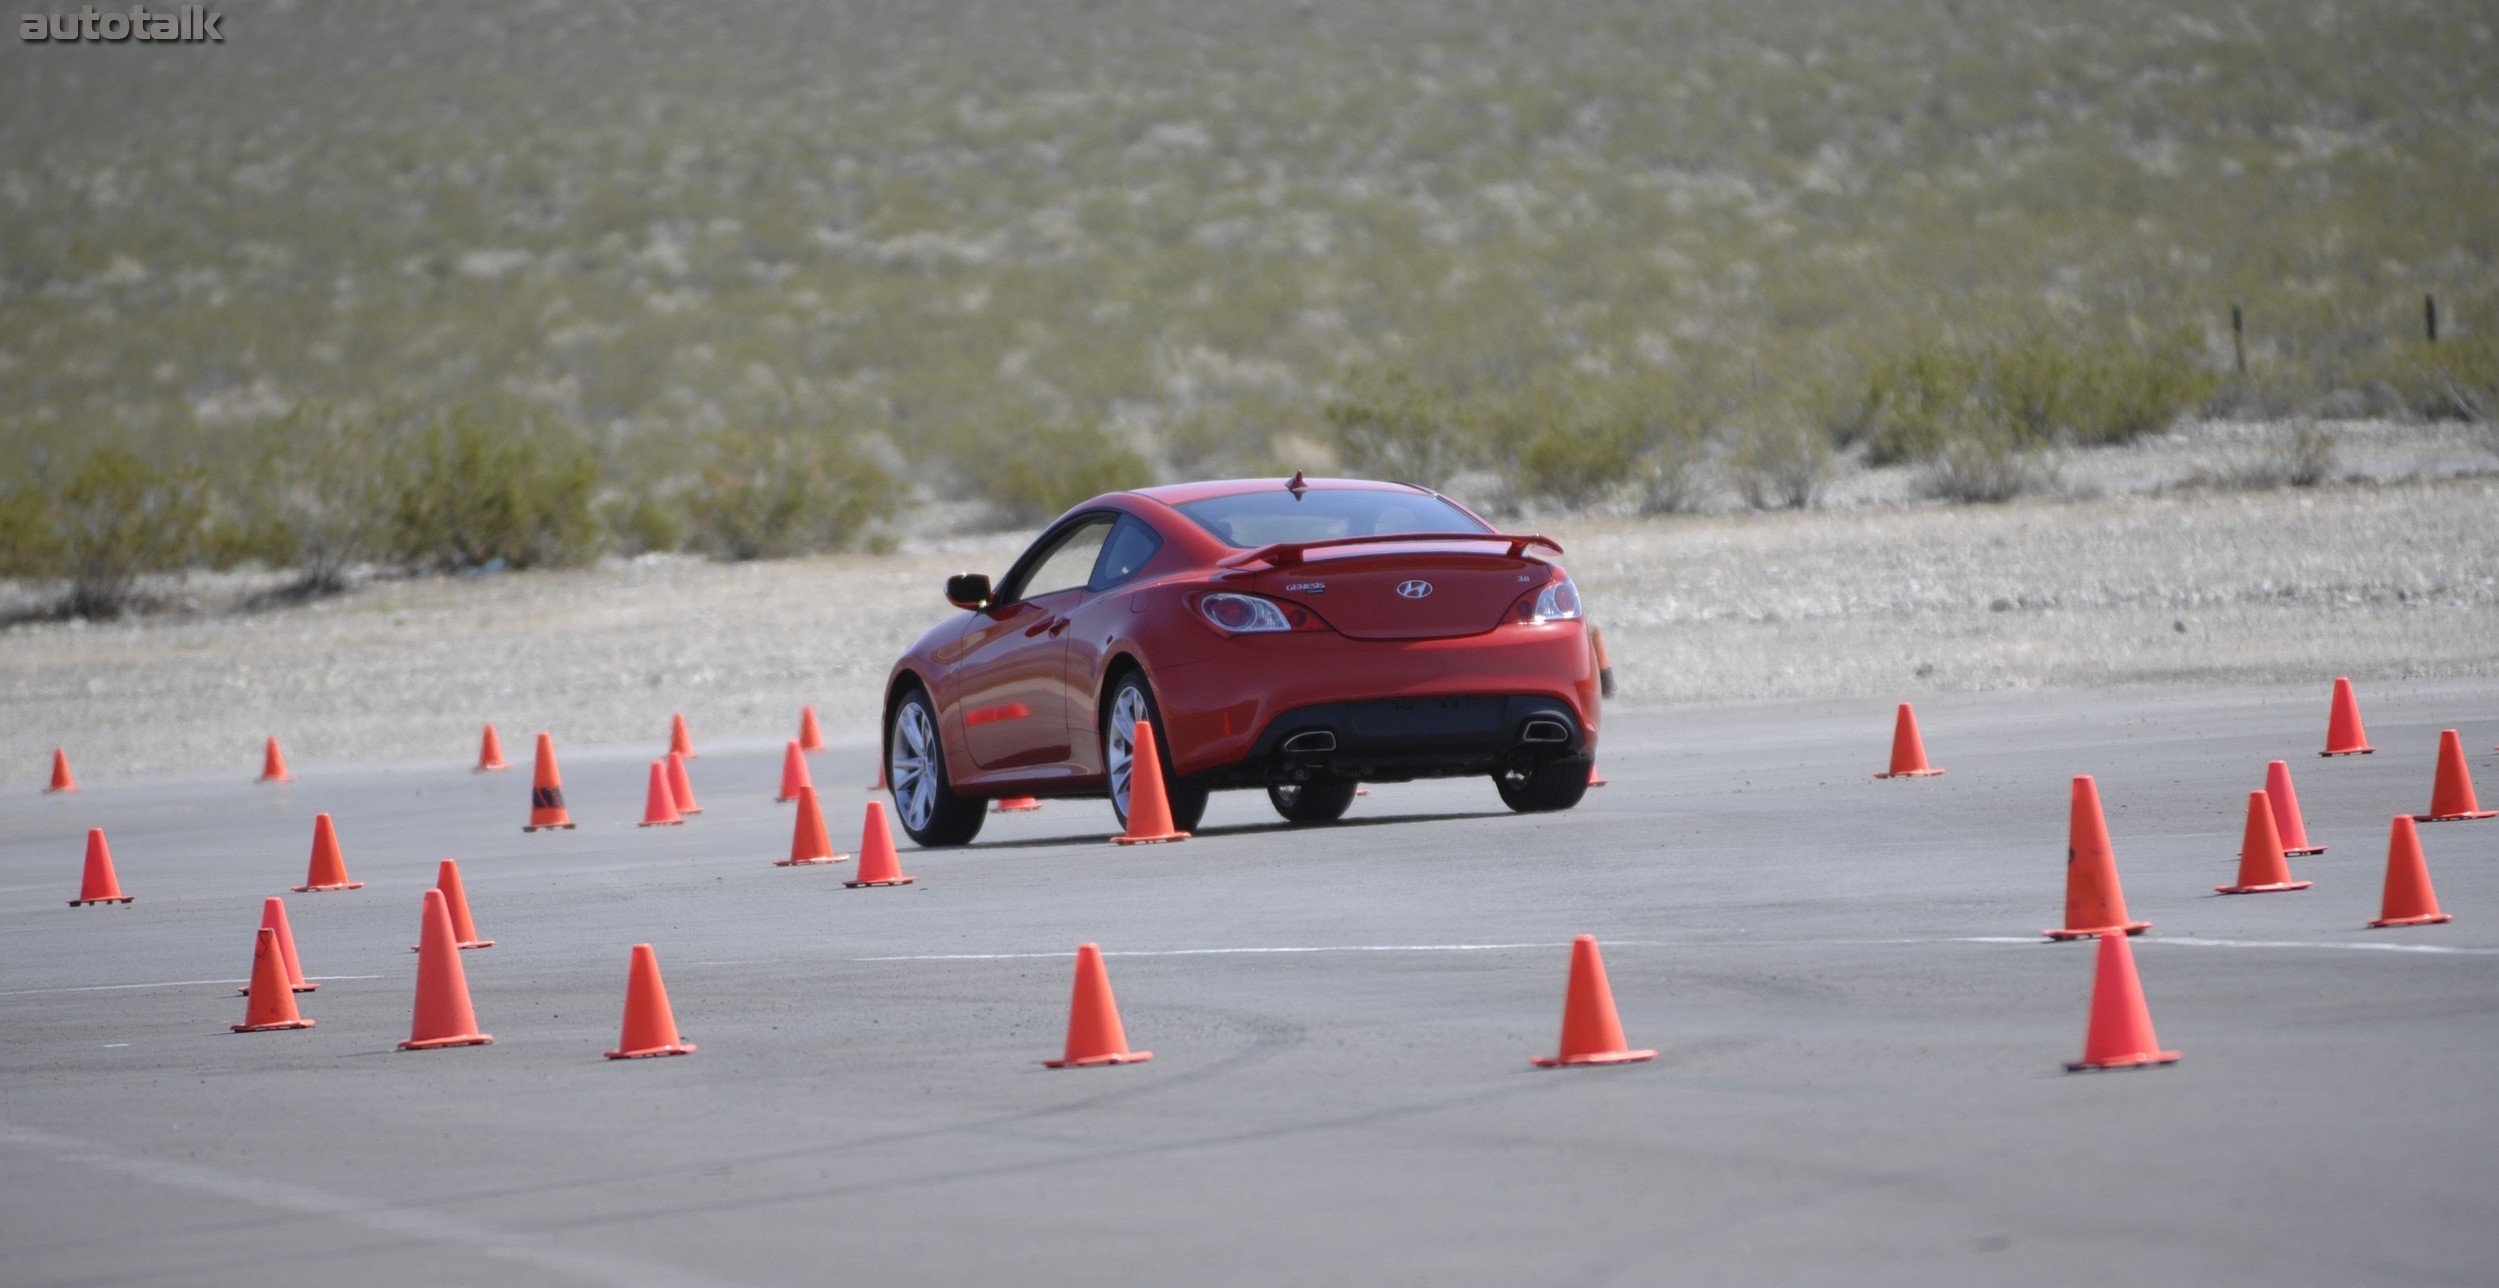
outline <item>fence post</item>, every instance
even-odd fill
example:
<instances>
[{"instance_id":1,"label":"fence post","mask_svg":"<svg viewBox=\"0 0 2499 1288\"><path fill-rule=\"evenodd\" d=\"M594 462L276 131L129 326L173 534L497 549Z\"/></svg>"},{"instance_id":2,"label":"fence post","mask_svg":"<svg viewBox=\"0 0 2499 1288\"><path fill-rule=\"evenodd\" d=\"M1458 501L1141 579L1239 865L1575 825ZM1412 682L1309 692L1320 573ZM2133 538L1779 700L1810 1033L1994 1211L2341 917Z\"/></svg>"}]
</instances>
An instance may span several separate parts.
<instances>
[{"instance_id":1,"label":"fence post","mask_svg":"<svg viewBox=\"0 0 2499 1288\"><path fill-rule=\"evenodd\" d=\"M2244 376L2247 372L2247 361L2244 340L2244 323L2242 306L2234 301L2231 307L2231 322L2236 370L2239 375Z\"/></svg>"},{"instance_id":2,"label":"fence post","mask_svg":"<svg viewBox=\"0 0 2499 1288\"><path fill-rule=\"evenodd\" d=\"M2434 344L2439 337L2437 304L2434 294L2424 294L2424 310L2425 330L2427 341Z\"/></svg>"}]
</instances>

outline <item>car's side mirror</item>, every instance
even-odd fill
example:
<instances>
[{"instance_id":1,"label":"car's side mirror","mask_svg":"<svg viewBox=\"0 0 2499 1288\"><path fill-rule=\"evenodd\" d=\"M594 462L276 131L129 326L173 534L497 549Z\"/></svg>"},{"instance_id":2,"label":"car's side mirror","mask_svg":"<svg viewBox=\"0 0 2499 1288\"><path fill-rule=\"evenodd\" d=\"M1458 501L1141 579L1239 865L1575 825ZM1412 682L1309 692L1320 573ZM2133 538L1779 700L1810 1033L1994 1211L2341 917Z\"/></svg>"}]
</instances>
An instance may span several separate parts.
<instances>
[{"instance_id":1,"label":"car's side mirror","mask_svg":"<svg viewBox=\"0 0 2499 1288\"><path fill-rule=\"evenodd\" d=\"M992 585L987 574L965 573L948 577L945 593L948 602L959 608L977 610L986 606L992 598Z\"/></svg>"}]
</instances>

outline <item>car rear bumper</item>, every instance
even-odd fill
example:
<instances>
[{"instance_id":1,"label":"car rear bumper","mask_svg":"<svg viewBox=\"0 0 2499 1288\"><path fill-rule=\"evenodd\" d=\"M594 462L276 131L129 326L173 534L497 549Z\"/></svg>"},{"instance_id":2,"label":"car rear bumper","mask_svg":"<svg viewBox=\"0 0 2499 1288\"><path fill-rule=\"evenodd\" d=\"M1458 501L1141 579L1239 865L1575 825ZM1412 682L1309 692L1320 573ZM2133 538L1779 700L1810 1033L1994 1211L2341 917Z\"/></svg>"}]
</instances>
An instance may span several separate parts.
<instances>
[{"instance_id":1,"label":"car rear bumper","mask_svg":"<svg viewBox=\"0 0 2499 1288\"><path fill-rule=\"evenodd\" d=\"M1581 622L1505 626L1478 636L1428 641L1353 641L1328 633L1235 638L1216 658L1151 674L1170 733L1175 769L1222 785L1264 782L1323 772L1381 781L1490 772L1506 763L1594 754L1600 701L1596 663Z\"/></svg>"}]
</instances>

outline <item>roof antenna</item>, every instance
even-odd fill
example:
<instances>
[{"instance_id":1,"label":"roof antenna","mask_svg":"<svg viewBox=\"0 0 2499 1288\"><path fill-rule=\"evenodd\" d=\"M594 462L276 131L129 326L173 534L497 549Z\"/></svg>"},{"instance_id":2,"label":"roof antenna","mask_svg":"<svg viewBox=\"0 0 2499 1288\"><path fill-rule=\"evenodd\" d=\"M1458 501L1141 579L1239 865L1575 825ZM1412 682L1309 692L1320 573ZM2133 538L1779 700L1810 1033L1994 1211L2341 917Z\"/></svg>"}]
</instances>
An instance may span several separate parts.
<instances>
[{"instance_id":1,"label":"roof antenna","mask_svg":"<svg viewBox=\"0 0 2499 1288\"><path fill-rule=\"evenodd\" d=\"M1298 469L1286 485L1287 490L1292 494L1297 502L1302 499L1303 494L1307 491L1309 486L1305 480L1303 472Z\"/></svg>"}]
</instances>

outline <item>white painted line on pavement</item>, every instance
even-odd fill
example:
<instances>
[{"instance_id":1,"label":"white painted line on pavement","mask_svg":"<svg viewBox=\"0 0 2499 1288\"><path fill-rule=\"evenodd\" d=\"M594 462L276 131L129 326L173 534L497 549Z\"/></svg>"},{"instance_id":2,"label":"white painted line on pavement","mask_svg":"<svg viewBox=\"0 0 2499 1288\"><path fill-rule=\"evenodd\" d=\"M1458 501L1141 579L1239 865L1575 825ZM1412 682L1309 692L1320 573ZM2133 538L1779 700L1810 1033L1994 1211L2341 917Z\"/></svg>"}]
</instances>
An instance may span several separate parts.
<instances>
[{"instance_id":1,"label":"white painted line on pavement","mask_svg":"<svg viewBox=\"0 0 2499 1288\"><path fill-rule=\"evenodd\" d=\"M0 1120L0 1145L10 1145L130 1178L307 1217L343 1220L381 1234L426 1240L484 1256L516 1262L584 1283L642 1288L710 1288L718 1282L635 1256L609 1254L569 1247L543 1237L486 1226L416 1208L394 1207L201 1165L147 1156L105 1144Z\"/></svg>"},{"instance_id":2,"label":"white painted line on pavement","mask_svg":"<svg viewBox=\"0 0 2499 1288\"><path fill-rule=\"evenodd\" d=\"M1243 947L1149 950L1104 950L1103 957L1165 957L1227 955L1268 955L1321 953L1464 952L1570 948L1570 942L1542 943L1441 944L1437 945L1356 945L1285 947ZM1074 951L1020 953L914 955L853 958L853 962L972 961L1044 959L1073 959Z\"/></svg>"},{"instance_id":3,"label":"white painted line on pavement","mask_svg":"<svg viewBox=\"0 0 2499 1288\"><path fill-rule=\"evenodd\" d=\"M2175 945L2198 947L2265 949L2307 949L2440 955L2499 956L2499 949L2385 942L2259 941L2202 938L2191 936L2145 936L2134 938L2136 944ZM2048 942L2041 936L1987 936L1928 942L2035 944Z\"/></svg>"},{"instance_id":4,"label":"white painted line on pavement","mask_svg":"<svg viewBox=\"0 0 2499 1288\"><path fill-rule=\"evenodd\" d=\"M244 978L220 979L45 988L0 992L0 997L8 997L100 991L116 991L217 985L243 986L249 982ZM318 982L378 979L381 975L349 975L345 976L306 976L307 981Z\"/></svg>"}]
</instances>

